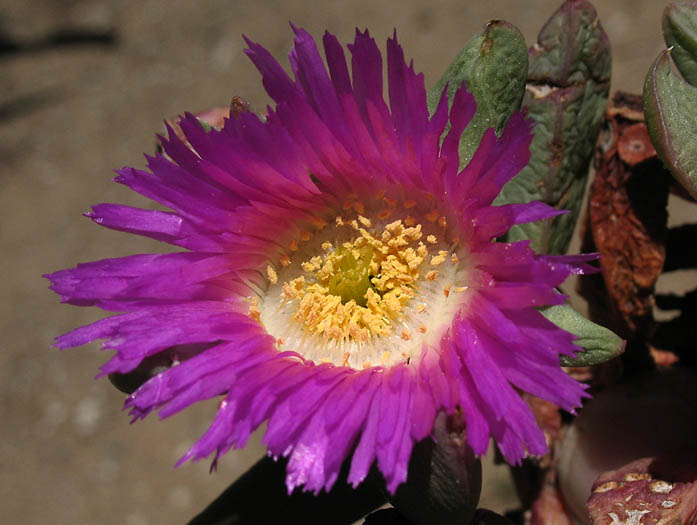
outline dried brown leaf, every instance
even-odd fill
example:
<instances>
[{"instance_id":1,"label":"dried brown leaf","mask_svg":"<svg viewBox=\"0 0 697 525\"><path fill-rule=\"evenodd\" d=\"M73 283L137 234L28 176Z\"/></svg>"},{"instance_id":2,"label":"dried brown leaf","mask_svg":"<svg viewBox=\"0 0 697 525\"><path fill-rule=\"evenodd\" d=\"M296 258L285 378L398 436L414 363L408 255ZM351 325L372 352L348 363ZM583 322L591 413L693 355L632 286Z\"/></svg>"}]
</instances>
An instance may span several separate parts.
<instances>
[{"instance_id":1,"label":"dried brown leaf","mask_svg":"<svg viewBox=\"0 0 697 525\"><path fill-rule=\"evenodd\" d=\"M591 191L589 206L593 241L601 256L600 262L606 287L613 306L631 334L644 335L653 325L652 309L654 304L653 291L664 264L667 216L666 209L669 179L656 156L643 120L639 120L640 97L620 93L614 97L611 108L606 118L606 126L596 149L595 164L596 174Z\"/></svg>"}]
</instances>

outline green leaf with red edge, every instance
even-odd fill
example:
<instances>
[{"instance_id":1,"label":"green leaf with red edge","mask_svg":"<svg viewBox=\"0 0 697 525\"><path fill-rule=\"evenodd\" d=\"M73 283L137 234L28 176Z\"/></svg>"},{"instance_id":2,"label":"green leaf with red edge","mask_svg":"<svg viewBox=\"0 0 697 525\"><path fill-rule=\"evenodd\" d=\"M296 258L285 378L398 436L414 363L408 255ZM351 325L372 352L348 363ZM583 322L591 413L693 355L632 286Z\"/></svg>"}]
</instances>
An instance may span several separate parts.
<instances>
[{"instance_id":1,"label":"green leaf with red edge","mask_svg":"<svg viewBox=\"0 0 697 525\"><path fill-rule=\"evenodd\" d=\"M659 156L673 175L693 197L697 199L697 87L692 86L673 70L670 51L666 50L660 54L648 72L644 87L644 104L645 116L650 137Z\"/></svg>"},{"instance_id":2,"label":"green leaf with red edge","mask_svg":"<svg viewBox=\"0 0 697 525\"><path fill-rule=\"evenodd\" d=\"M553 14L540 31L537 43L529 49L530 64L526 92L523 104L532 120L536 123L529 164L503 188L495 203L500 204L538 200L551 206L572 212L552 219L513 226L504 239L509 242L530 239L532 248L539 253L565 254L580 212L589 171L589 165L603 118L608 98L611 64L609 41L599 21L595 8L587 0L568 0Z\"/></svg>"},{"instance_id":3,"label":"green leaf with red edge","mask_svg":"<svg viewBox=\"0 0 697 525\"><path fill-rule=\"evenodd\" d=\"M697 86L697 1L681 3L670 3L665 9L662 21L664 37L667 46L672 49L671 55L683 78L692 85Z\"/></svg>"}]
</instances>

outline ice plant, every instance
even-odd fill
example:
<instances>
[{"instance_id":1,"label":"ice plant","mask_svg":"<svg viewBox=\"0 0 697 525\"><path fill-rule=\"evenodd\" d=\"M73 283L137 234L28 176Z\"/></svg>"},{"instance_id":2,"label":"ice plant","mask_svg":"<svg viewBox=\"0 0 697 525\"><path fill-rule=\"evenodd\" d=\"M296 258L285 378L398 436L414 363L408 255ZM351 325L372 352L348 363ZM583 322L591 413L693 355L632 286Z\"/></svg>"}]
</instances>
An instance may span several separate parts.
<instances>
[{"instance_id":1,"label":"ice plant","mask_svg":"<svg viewBox=\"0 0 697 525\"><path fill-rule=\"evenodd\" d=\"M585 390L561 370L558 355L578 352L572 336L545 319L537 308L562 303L565 297L554 289L571 273L583 273L588 256L537 256L526 242L493 242L515 224L549 218L561 212L540 203L491 206L501 187L528 163L531 125L519 112L510 119L500 138L489 129L468 166L459 170L458 141L475 110L475 99L461 86L450 105L445 93L429 118L423 76L406 63L396 36L387 41L388 104L383 97L382 56L368 32L358 32L350 49L351 74L338 39L326 32L323 41L328 73L311 35L298 28L290 59L294 80L263 47L248 40L247 50L276 106L262 119L250 112L227 120L222 131L206 131L191 114L180 123L190 147L172 131L161 141L165 154L147 158L149 171L124 167L115 180L170 208L171 212L138 209L114 204L97 204L88 216L102 226L154 238L189 250L171 254L131 256L88 263L47 276L64 302L123 312L57 338L58 348L71 348L99 339L116 354L102 367L103 374L132 371L144 358L179 346L198 345L181 355L177 365L149 380L125 401L136 420L157 409L165 418L198 401L224 395L209 431L181 458L195 460L243 446L254 429L268 420L264 441L272 456L288 456L287 485L313 491L333 486L343 461L352 454L349 482L360 484L376 459L391 492L405 480L412 444L429 436L437 412L460 410L466 419L468 444L479 454L486 452L491 435L509 462L546 452L545 438L519 391L547 399L570 411L579 406Z\"/></svg>"}]
</instances>

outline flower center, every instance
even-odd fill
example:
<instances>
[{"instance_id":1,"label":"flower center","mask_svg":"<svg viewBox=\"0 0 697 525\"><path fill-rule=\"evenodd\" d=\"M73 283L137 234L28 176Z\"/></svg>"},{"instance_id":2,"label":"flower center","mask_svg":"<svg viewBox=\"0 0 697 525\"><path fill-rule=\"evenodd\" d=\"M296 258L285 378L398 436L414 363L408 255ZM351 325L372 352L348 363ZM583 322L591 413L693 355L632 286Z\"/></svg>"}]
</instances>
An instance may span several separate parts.
<instances>
[{"instance_id":1,"label":"flower center","mask_svg":"<svg viewBox=\"0 0 697 525\"><path fill-rule=\"evenodd\" d=\"M342 305L354 301L360 306L365 307L367 302L367 293L371 286L371 265L373 258L373 250L371 246L364 245L357 249L354 242L352 247L341 247L336 254L335 258L338 263L338 271L332 271L328 281L328 294L341 297Z\"/></svg>"},{"instance_id":2,"label":"flower center","mask_svg":"<svg viewBox=\"0 0 697 525\"><path fill-rule=\"evenodd\" d=\"M269 290L249 310L277 340L280 349L293 350L314 361L358 368L406 362L419 353L429 337L440 337L464 299L465 273L455 246L447 244L444 217L433 211L423 214L424 221L420 222L410 215L388 222L390 214L378 210L366 217L364 205L349 207L349 211L357 211L354 219L338 216L332 225L310 235L301 235L301 243L291 241L288 254L280 255L278 266L268 266Z\"/></svg>"}]
</instances>

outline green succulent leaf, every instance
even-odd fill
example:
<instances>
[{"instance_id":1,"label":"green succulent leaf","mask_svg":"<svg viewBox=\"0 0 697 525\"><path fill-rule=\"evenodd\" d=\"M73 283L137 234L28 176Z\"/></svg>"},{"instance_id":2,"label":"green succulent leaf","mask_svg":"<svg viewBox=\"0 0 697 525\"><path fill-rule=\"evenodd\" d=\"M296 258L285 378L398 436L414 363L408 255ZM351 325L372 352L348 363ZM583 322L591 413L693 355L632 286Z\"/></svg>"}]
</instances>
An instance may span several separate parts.
<instances>
[{"instance_id":1,"label":"green succulent leaf","mask_svg":"<svg viewBox=\"0 0 697 525\"><path fill-rule=\"evenodd\" d=\"M670 51L663 51L656 60L648 72L644 87L644 109L649 134L659 156L674 176L693 197L697 199L697 144L695 140L697 136L697 88L689 84L673 71Z\"/></svg>"},{"instance_id":2,"label":"green succulent leaf","mask_svg":"<svg viewBox=\"0 0 697 525\"><path fill-rule=\"evenodd\" d=\"M611 62L609 42L591 3L584 0L567 0L552 16L539 32L537 44L529 49L530 62L527 85L523 105L536 125L531 150L531 159L527 167L505 186L495 204L502 204L538 200L556 208L570 210L571 213L548 220L514 226L503 240L510 242L527 239L532 240L532 248L541 253L566 253L578 217L585 190L592 153L603 119L609 93Z\"/></svg>"},{"instance_id":3,"label":"green succulent leaf","mask_svg":"<svg viewBox=\"0 0 697 525\"><path fill-rule=\"evenodd\" d=\"M662 21L664 37L667 46L672 49L671 55L678 69L686 81L692 85L697 87L697 2L687 2L683 3L672 3L667 6L664 12Z\"/></svg>"},{"instance_id":4,"label":"green succulent leaf","mask_svg":"<svg viewBox=\"0 0 697 525\"><path fill-rule=\"evenodd\" d=\"M459 147L460 162L462 166L466 165L472 157L478 146L485 131L492 126L499 134L511 115L520 108L525 89L528 67L528 55L524 38L516 27L504 21L490 21L483 30L473 37L458 54L428 95L429 111L434 112L447 83L448 87L447 95L451 101L463 82L476 99L478 109L462 136Z\"/></svg>"},{"instance_id":5,"label":"green succulent leaf","mask_svg":"<svg viewBox=\"0 0 697 525\"><path fill-rule=\"evenodd\" d=\"M575 343L585 350L573 358L566 356L561 356L561 365L572 367L589 366L599 364L614 358L624 352L625 346L625 341L610 330L589 320L577 312L569 304L547 307L540 310L545 317L559 327L577 336Z\"/></svg>"}]
</instances>

